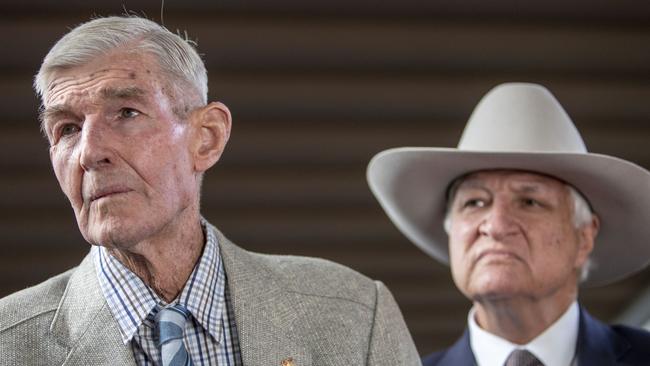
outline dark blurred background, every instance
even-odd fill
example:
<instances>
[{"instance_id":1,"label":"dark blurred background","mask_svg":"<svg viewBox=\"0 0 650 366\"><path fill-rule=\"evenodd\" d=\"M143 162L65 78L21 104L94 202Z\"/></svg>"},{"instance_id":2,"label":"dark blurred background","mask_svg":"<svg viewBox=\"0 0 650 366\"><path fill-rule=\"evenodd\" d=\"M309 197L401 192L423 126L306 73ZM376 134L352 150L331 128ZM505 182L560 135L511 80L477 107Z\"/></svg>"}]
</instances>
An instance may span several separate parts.
<instances>
[{"instance_id":1,"label":"dark blurred background","mask_svg":"<svg viewBox=\"0 0 650 366\"><path fill-rule=\"evenodd\" d=\"M650 1L511 1L507 0L421 1L187 0L166 1L163 22L171 30L185 30L197 41L210 73L210 98L228 104L234 116L233 134L222 161L205 177L203 209L205 216L240 246L254 251L319 256L343 263L387 284L399 303L421 353L427 353L450 344L463 332L469 303L456 291L447 268L424 255L404 238L388 220L366 186L365 165L376 152L395 146L455 146L475 103L493 86L504 81L529 81L543 83L557 96L576 123L591 151L619 156L650 169ZM77 230L75 218L53 175L49 164L47 144L39 133L37 115L38 102L31 89L32 78L49 47L70 28L94 15L120 14L127 9L160 21L160 3L151 1L67 0L3 0L0 6L0 217L0 296L37 283L78 263L89 249ZM615 320L648 285L650 270L611 286L582 291L581 298L593 314L607 321Z\"/></svg>"}]
</instances>

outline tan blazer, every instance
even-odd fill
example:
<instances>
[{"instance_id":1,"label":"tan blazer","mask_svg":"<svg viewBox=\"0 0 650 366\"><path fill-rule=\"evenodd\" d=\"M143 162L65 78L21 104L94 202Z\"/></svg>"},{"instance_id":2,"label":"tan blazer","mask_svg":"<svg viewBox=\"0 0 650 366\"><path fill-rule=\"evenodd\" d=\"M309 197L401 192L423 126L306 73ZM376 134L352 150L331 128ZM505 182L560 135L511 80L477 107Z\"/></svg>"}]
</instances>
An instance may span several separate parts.
<instances>
[{"instance_id":1,"label":"tan blazer","mask_svg":"<svg viewBox=\"0 0 650 366\"><path fill-rule=\"evenodd\" d=\"M385 286L347 268L325 260L301 257L264 255L246 251L233 244L213 227L217 235L233 305L244 365L279 366L285 364L294 366L309 365L347 366L356 365L420 365L419 357L401 314L391 294ZM122 343L118 327L109 310L100 289L92 259L88 255L79 266L34 287L26 289L0 300L0 365L135 365L130 346Z\"/></svg>"}]
</instances>

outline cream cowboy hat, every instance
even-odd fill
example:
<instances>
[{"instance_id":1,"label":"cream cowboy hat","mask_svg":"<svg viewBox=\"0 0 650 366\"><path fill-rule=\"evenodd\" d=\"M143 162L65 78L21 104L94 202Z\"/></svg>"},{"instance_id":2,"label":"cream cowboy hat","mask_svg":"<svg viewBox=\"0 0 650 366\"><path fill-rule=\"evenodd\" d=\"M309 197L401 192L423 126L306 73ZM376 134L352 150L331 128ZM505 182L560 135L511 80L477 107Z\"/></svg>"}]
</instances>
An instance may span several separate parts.
<instances>
[{"instance_id":1,"label":"cream cowboy hat","mask_svg":"<svg viewBox=\"0 0 650 366\"><path fill-rule=\"evenodd\" d=\"M595 213L600 217L601 225L592 255L594 266L584 286L596 286L615 281L642 269L650 260L650 172L635 164L618 158L599 154L588 153L581 137L570 118L559 103L547 89L540 85L524 83L506 83L493 88L477 105L466 126L457 148L404 147L386 150L376 155L369 163L367 177L370 188L391 220L404 235L429 255L448 265L448 239L443 227L446 203L446 190L453 180L470 172L489 169L508 169L532 171L556 177L572 185L586 197Z\"/></svg>"}]
</instances>

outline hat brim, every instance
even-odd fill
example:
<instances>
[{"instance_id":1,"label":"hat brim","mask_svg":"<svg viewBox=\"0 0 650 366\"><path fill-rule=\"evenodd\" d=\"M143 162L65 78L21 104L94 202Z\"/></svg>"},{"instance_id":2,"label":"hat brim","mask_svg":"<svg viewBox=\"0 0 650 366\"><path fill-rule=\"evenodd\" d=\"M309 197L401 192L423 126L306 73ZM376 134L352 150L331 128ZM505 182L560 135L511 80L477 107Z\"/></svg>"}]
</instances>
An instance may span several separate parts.
<instances>
[{"instance_id":1,"label":"hat brim","mask_svg":"<svg viewBox=\"0 0 650 366\"><path fill-rule=\"evenodd\" d=\"M369 163L367 177L371 190L391 220L402 233L425 252L443 263L448 264L448 239L443 227L446 202L445 194L449 184L456 178L468 173L481 170L506 169L531 171L556 177L575 187L587 198L595 213L599 216L601 225L591 257L594 264L588 278L582 285L597 286L616 281L641 269L648 264L650 257L650 173L642 167L621 159L605 155L585 153L506 152L460 150L449 148L433 148L405 147L386 150L376 155Z\"/></svg>"}]
</instances>

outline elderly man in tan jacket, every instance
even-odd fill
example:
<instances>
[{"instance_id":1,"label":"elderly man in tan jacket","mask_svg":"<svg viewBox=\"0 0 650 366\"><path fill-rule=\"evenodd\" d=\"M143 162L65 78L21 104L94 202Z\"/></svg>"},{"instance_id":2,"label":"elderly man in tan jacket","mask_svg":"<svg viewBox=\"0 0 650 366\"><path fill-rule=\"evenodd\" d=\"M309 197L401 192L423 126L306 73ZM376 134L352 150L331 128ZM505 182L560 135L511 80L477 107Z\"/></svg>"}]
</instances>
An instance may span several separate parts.
<instances>
[{"instance_id":1,"label":"elderly man in tan jacket","mask_svg":"<svg viewBox=\"0 0 650 366\"><path fill-rule=\"evenodd\" d=\"M207 101L207 75L202 61L191 43L153 22L139 17L99 18L78 26L57 42L45 58L34 84L42 100L42 127L50 144L50 156L56 177L75 214L80 231L93 248L79 266L34 287L0 300L0 365L284 365L420 365L419 358L396 302L384 285L340 265L317 259L256 254L237 247L199 214L202 175L219 160L231 132L231 116L225 104Z\"/></svg>"}]
</instances>

